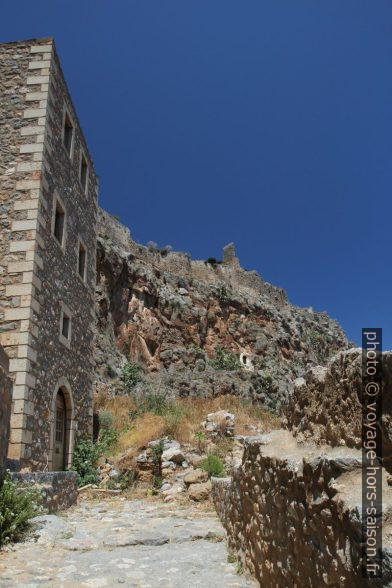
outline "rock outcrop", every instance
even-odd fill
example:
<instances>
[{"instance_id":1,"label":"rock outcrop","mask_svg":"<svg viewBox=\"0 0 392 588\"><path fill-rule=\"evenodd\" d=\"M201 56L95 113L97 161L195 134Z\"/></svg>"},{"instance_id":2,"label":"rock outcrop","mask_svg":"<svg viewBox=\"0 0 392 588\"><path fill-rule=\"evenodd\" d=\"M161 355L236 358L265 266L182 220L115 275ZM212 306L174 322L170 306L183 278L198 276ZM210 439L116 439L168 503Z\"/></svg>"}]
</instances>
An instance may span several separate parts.
<instances>
[{"instance_id":1,"label":"rock outcrop","mask_svg":"<svg viewBox=\"0 0 392 588\"><path fill-rule=\"evenodd\" d=\"M172 252L167 247L159 251L155 246L145 247L134 242L127 229L107 213L101 211L97 258L97 288L96 299L98 327L95 355L101 382L110 381L114 391L121 389L118 377L126 359L138 362L161 389L182 396L208 396L231 393L253 399L276 410L291 390L293 380L302 375L308 368L327 361L337 350L348 348L348 342L340 327L324 313L298 308L290 304L284 291L263 281L258 274L241 268L231 245L225 249L224 261L193 261L187 254ZM239 369L230 372L210 364L219 347L234 355Z\"/></svg>"}]
</instances>

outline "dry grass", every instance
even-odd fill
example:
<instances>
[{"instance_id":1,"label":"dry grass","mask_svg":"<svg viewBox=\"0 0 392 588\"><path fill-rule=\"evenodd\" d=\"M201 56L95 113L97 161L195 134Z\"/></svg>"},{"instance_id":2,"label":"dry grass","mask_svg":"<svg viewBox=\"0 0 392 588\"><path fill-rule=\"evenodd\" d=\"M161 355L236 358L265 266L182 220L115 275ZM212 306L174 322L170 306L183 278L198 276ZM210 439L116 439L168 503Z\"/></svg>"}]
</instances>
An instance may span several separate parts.
<instances>
[{"instance_id":1,"label":"dry grass","mask_svg":"<svg viewBox=\"0 0 392 588\"><path fill-rule=\"evenodd\" d=\"M155 415L150 413L146 413L133 421L130 429L120 434L119 443L118 447L122 451L135 447L136 450L146 446L149 441L160 438L164 435L164 417Z\"/></svg>"},{"instance_id":2,"label":"dry grass","mask_svg":"<svg viewBox=\"0 0 392 588\"><path fill-rule=\"evenodd\" d=\"M280 419L271 413L237 397L228 395L212 398L196 398L178 399L168 402L167 407L161 416L149 411L135 418L131 418L137 408L135 401L131 396L119 396L111 398L104 392L100 392L95 398L95 411L109 411L112 415L114 428L119 431L119 440L116 453L121 454L127 451L127 457L131 459L152 440L166 436L174 438L182 443L191 443L197 447L196 433L202 430L200 425L209 413L224 410L235 414L235 434L252 434L252 427L256 427L265 433L280 426Z\"/></svg>"}]
</instances>

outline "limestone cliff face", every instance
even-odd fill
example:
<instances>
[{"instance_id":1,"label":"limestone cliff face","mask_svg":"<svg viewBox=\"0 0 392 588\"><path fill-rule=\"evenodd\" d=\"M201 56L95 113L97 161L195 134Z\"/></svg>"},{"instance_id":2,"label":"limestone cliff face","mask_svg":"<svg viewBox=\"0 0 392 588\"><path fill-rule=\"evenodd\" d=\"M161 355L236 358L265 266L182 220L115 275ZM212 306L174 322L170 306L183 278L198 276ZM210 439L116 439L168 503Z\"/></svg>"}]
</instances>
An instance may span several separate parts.
<instances>
[{"instance_id":1,"label":"limestone cliff face","mask_svg":"<svg viewBox=\"0 0 392 588\"><path fill-rule=\"evenodd\" d=\"M97 258L97 291L96 295L98 330L95 355L101 379L112 381L114 389L118 384L117 376L126 358L139 362L150 379L175 394L207 396L231 392L255 399L275 409L291 390L292 382L310 367L324 363L339 350L348 348L347 339L338 324L325 314L299 308L290 304L284 291L263 281L258 274L241 268L232 246L225 248L223 262L192 261L188 255L140 245L132 240L128 230L107 213L101 211ZM237 371L215 370L210 363L219 347L237 356L243 367Z\"/></svg>"}]
</instances>

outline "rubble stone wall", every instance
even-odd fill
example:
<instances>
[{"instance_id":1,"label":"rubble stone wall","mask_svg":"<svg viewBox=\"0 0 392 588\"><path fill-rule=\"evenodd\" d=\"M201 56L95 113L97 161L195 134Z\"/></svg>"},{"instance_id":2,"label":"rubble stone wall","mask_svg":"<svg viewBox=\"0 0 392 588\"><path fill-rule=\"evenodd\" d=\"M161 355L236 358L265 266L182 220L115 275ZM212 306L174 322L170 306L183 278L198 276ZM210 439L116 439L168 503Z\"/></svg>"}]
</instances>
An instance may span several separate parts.
<instances>
[{"instance_id":1,"label":"rubble stone wall","mask_svg":"<svg viewBox=\"0 0 392 588\"><path fill-rule=\"evenodd\" d=\"M361 447L362 409L361 403L362 385L362 351L359 347L346 351L342 351L337 354L327 363L326 367L317 366L312 368L294 382L293 393L284 409L285 417L285 426L291 430L299 442L311 440L319 444L327 444L333 446ZM383 465L392 474L392 352L387 352L382 355L383 379L383 410L382 425Z\"/></svg>"},{"instance_id":2,"label":"rubble stone wall","mask_svg":"<svg viewBox=\"0 0 392 588\"><path fill-rule=\"evenodd\" d=\"M13 473L12 478L23 485L34 485L40 491L42 498L42 507L49 513L51 513L66 509L76 503L78 494L77 474L71 470L66 472L49 472L43 473L39 472L29 473Z\"/></svg>"},{"instance_id":3,"label":"rubble stone wall","mask_svg":"<svg viewBox=\"0 0 392 588\"><path fill-rule=\"evenodd\" d=\"M217 512L227 532L229 548L239 559L246 570L256 577L262 587L292 588L330 586L343 588L392 585L392 524L390 518L392 498L384 476L383 503L385 518L383 525L383 546L384 572L382 582L372 581L368 584L362 580L360 547L361 535L361 453L354 449L323 448L324 451L304 445L299 447L288 431L276 431L267 436L246 439L242 464L234 473L231 479L213 479L213 498Z\"/></svg>"}]
</instances>

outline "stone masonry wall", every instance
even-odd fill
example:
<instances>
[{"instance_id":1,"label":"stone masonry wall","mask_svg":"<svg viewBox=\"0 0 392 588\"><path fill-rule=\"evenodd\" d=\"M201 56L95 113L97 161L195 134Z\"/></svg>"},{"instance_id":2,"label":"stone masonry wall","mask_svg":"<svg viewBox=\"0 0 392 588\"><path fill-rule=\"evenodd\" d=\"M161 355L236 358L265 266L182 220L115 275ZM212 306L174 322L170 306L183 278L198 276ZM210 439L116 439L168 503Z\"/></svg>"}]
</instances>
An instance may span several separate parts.
<instances>
[{"instance_id":1,"label":"stone masonry wall","mask_svg":"<svg viewBox=\"0 0 392 588\"><path fill-rule=\"evenodd\" d=\"M0 345L0 481L4 473L7 455L10 431L11 402L12 400L12 383L8 375L9 362L8 357Z\"/></svg>"},{"instance_id":2,"label":"stone masonry wall","mask_svg":"<svg viewBox=\"0 0 392 588\"><path fill-rule=\"evenodd\" d=\"M76 436L89 434L92 422L92 386L93 368L92 349L94 334L94 302L96 239L97 183L92 162L70 97L68 93L52 39L42 39L0 45L1 115L2 124L1 181L0 300L0 340L10 358L10 369L14 382L10 448L9 457L20 461L23 467L40 470L51 468L55 394L61 385L66 391L68 435L67 463L70 463L73 441ZM53 236L54 212L57 199L66 212L65 241L62 247ZM71 340L69 346L60 341L60 318L63 307L71 314ZM74 128L74 137L70 157L63 145L63 123L66 110ZM77 272L79 238L87 251L87 272L85 282ZM83 189L79 177L82 151L88 165L87 191Z\"/></svg>"},{"instance_id":3,"label":"stone masonry wall","mask_svg":"<svg viewBox=\"0 0 392 588\"><path fill-rule=\"evenodd\" d=\"M14 383L11 443L11 457L19 458L24 453L25 445L31 441L31 434L26 431L27 420L33 405L26 406L36 384L29 371L36 358L35 345L37 334L38 293L42 284L36 279L36 271L42 260L38 254L38 227L41 220L39 205L49 75L48 60L44 58L51 49L48 39L41 42L11 43L0 46L0 103L1 147L0 204L1 220L0 243L0 343L5 347L10 360L10 373ZM40 67L36 68L38 60Z\"/></svg>"},{"instance_id":4,"label":"stone masonry wall","mask_svg":"<svg viewBox=\"0 0 392 588\"><path fill-rule=\"evenodd\" d=\"M361 453L354 449L326 448L322 451L308 445L298 446L289 431L274 431L271 435L245 439L245 450L242 463L231 479L213 479L213 497L216 509L227 532L229 548L238 557L245 569L253 575L262 587L287 588L318 588L325 586L344 588L392 586L392 489L388 486L384 475L383 488L383 579L367 582L362 579L360 554L362 494Z\"/></svg>"},{"instance_id":5,"label":"stone masonry wall","mask_svg":"<svg viewBox=\"0 0 392 588\"><path fill-rule=\"evenodd\" d=\"M292 431L298 442L310 440L319 444L327 444L333 446L361 447L362 411L361 397L362 391L361 375L362 371L362 349L357 348L346 351L341 351L330 360L325 367L317 366L310 369L302 377L295 380L292 395L284 409L286 426ZM383 465L392 474L392 352L387 352L382 355L383 375L383 408L382 425Z\"/></svg>"},{"instance_id":6,"label":"stone masonry wall","mask_svg":"<svg viewBox=\"0 0 392 588\"><path fill-rule=\"evenodd\" d=\"M42 507L49 513L54 513L68 508L77 502L78 491L77 474L73 471L65 472L49 472L43 473L39 472L29 473L13 473L12 478L19 483L23 485L32 485L40 491L42 498Z\"/></svg>"}]
</instances>

